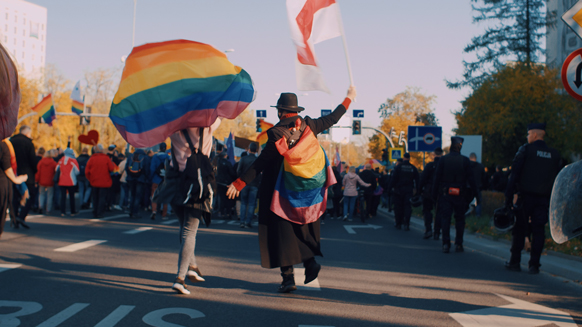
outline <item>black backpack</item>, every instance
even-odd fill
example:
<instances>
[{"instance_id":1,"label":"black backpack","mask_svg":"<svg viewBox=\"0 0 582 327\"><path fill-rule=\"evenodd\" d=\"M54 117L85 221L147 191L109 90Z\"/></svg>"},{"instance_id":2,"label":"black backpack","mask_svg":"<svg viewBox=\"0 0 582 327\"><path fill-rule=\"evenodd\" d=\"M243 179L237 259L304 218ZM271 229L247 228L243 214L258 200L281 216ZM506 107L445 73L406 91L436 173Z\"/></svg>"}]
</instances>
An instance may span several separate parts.
<instances>
[{"instance_id":1,"label":"black backpack","mask_svg":"<svg viewBox=\"0 0 582 327\"><path fill-rule=\"evenodd\" d=\"M129 165L127 171L129 176L136 178L140 177L142 175L143 171L143 159L140 160L139 155L139 153L134 153L132 159L132 160Z\"/></svg>"},{"instance_id":2,"label":"black backpack","mask_svg":"<svg viewBox=\"0 0 582 327\"><path fill-rule=\"evenodd\" d=\"M216 182L213 167L208 156L202 154L203 136L203 128L199 128L200 132L198 150L195 149L189 136L186 130L181 131L189 145L191 151L191 155L187 160L185 170L181 173L181 177L178 189L178 193L174 199L174 205L188 206L198 203L203 203L208 199L212 199L216 189ZM177 168L177 163L175 163Z\"/></svg>"}]
</instances>

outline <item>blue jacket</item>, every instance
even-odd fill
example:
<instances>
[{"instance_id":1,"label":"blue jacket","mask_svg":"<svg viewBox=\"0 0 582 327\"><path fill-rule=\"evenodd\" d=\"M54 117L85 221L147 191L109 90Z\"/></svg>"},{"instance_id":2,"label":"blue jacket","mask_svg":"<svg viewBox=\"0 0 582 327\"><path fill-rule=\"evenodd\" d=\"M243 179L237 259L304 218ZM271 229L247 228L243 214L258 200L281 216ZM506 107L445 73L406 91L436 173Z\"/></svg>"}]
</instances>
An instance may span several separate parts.
<instances>
[{"instance_id":1,"label":"blue jacket","mask_svg":"<svg viewBox=\"0 0 582 327\"><path fill-rule=\"evenodd\" d=\"M146 154L144 150L140 149L136 149L134 153L130 155L127 159L126 167L125 167L127 174L126 181L128 182L137 180L138 182L145 183L149 183L149 170L150 158ZM138 153L138 158L142 161L142 165L141 172L140 176L136 178L130 174L129 169L132 165L134 154Z\"/></svg>"},{"instance_id":2,"label":"blue jacket","mask_svg":"<svg viewBox=\"0 0 582 327\"><path fill-rule=\"evenodd\" d=\"M151 162L149 169L149 177L152 183L158 184L162 182L163 178L157 175L156 172L158 166L165 163L166 159L169 159L170 157L167 153L163 152L158 152L152 157Z\"/></svg>"}]
</instances>

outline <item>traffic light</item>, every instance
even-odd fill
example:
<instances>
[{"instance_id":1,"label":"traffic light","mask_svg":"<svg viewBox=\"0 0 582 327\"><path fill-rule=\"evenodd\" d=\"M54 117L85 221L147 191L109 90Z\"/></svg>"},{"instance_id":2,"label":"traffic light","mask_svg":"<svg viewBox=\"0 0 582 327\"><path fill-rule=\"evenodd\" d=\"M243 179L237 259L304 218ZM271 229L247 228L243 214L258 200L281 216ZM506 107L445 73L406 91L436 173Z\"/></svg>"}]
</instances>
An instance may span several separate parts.
<instances>
[{"instance_id":1,"label":"traffic light","mask_svg":"<svg viewBox=\"0 0 582 327\"><path fill-rule=\"evenodd\" d=\"M387 163L389 161L387 149L382 149L382 153L381 157L383 162Z\"/></svg>"},{"instance_id":2,"label":"traffic light","mask_svg":"<svg viewBox=\"0 0 582 327\"><path fill-rule=\"evenodd\" d=\"M260 133L261 132L262 132L261 124L262 120L261 119L257 119L256 122L256 132Z\"/></svg>"},{"instance_id":3,"label":"traffic light","mask_svg":"<svg viewBox=\"0 0 582 327\"><path fill-rule=\"evenodd\" d=\"M353 120L352 127L352 135L361 135L361 120Z\"/></svg>"}]
</instances>

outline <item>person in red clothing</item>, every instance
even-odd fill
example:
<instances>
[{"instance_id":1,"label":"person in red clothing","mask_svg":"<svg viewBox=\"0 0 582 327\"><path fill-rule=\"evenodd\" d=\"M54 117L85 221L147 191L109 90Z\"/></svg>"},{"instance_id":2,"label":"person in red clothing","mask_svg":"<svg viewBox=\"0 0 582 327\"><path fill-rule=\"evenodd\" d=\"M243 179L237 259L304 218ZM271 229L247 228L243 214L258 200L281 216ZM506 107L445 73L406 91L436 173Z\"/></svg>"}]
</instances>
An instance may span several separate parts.
<instances>
[{"instance_id":1,"label":"person in red clothing","mask_svg":"<svg viewBox=\"0 0 582 327\"><path fill-rule=\"evenodd\" d=\"M75 158L75 154L73 150L69 148L64 150L64 156L59 160L57 168L60 172L58 184L61 190L60 209L61 207L61 216L66 216L66 198L68 192L69 193L71 216L77 215L75 208L75 187L77 184L77 176L80 172L79 166L77 161Z\"/></svg>"},{"instance_id":2,"label":"person in red clothing","mask_svg":"<svg viewBox=\"0 0 582 327\"><path fill-rule=\"evenodd\" d=\"M39 189L39 213L43 213L47 214L52 210L53 196L54 177L57 165L57 164L51 155L51 151L46 151L43 158L38 162L37 167L37 172L35 176L35 180L38 185Z\"/></svg>"},{"instance_id":3,"label":"person in red clothing","mask_svg":"<svg viewBox=\"0 0 582 327\"><path fill-rule=\"evenodd\" d=\"M100 144L94 147L94 153L88 161L85 170L85 175L92 187L92 192L93 214L95 218L102 218L106 203L107 193L112 185L111 173L118 171L118 167L113 163L109 157L104 151L103 146Z\"/></svg>"}]
</instances>

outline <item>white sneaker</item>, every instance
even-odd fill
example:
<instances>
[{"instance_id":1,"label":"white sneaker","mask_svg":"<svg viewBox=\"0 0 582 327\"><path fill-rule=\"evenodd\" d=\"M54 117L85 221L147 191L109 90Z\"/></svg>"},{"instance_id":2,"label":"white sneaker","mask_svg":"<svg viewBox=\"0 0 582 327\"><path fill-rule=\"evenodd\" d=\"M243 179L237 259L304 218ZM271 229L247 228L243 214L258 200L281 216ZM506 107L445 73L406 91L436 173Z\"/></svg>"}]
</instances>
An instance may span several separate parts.
<instances>
[{"instance_id":1,"label":"white sneaker","mask_svg":"<svg viewBox=\"0 0 582 327\"><path fill-rule=\"evenodd\" d=\"M348 217L347 215L345 216L344 216L342 220L345 221L349 218Z\"/></svg>"},{"instance_id":2,"label":"white sneaker","mask_svg":"<svg viewBox=\"0 0 582 327\"><path fill-rule=\"evenodd\" d=\"M172 287L172 289L179 293L186 295L189 295L190 293L191 292L187 289L185 284L184 281L178 278L176 278L175 282Z\"/></svg>"},{"instance_id":3,"label":"white sneaker","mask_svg":"<svg viewBox=\"0 0 582 327\"><path fill-rule=\"evenodd\" d=\"M202 276L198 268L192 268L187 272L187 276L190 281L194 283L199 282L204 282L205 280Z\"/></svg>"}]
</instances>

